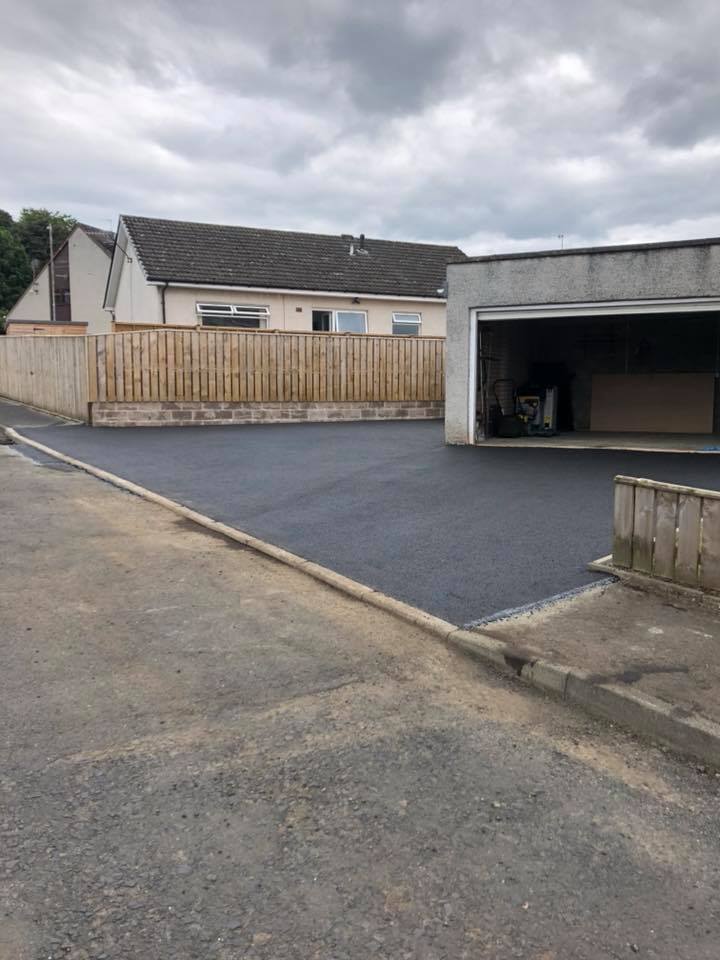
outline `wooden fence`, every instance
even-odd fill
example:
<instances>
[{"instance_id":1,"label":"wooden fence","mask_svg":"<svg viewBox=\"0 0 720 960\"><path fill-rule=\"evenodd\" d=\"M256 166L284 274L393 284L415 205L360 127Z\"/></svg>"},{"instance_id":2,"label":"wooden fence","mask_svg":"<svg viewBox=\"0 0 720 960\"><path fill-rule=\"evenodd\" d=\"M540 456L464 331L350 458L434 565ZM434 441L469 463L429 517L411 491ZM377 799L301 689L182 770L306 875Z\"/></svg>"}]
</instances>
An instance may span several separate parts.
<instances>
[{"instance_id":1,"label":"wooden fence","mask_svg":"<svg viewBox=\"0 0 720 960\"><path fill-rule=\"evenodd\" d=\"M83 336L31 336L0 336L0 395L69 417L86 420L88 416L88 338Z\"/></svg>"},{"instance_id":2,"label":"wooden fence","mask_svg":"<svg viewBox=\"0 0 720 960\"><path fill-rule=\"evenodd\" d=\"M175 328L88 337L89 402L196 401L228 401L245 402L440 401L444 399L444 339L363 335L181 330Z\"/></svg>"},{"instance_id":3,"label":"wooden fence","mask_svg":"<svg viewBox=\"0 0 720 960\"><path fill-rule=\"evenodd\" d=\"M616 566L707 590L720 591L720 492L712 491L618 475L615 479L613 562Z\"/></svg>"}]
</instances>

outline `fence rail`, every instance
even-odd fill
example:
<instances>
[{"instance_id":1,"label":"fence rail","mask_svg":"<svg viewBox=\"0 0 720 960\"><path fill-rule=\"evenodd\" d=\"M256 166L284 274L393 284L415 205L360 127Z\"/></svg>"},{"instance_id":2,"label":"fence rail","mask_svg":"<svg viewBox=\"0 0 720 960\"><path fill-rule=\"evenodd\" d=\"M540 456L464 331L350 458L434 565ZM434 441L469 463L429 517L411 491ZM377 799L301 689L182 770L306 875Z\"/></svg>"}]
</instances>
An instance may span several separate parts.
<instances>
[{"instance_id":1,"label":"fence rail","mask_svg":"<svg viewBox=\"0 0 720 960\"><path fill-rule=\"evenodd\" d=\"M707 590L720 591L720 492L618 475L615 479L613 562L616 566Z\"/></svg>"},{"instance_id":2,"label":"fence rail","mask_svg":"<svg viewBox=\"0 0 720 960\"><path fill-rule=\"evenodd\" d=\"M16 336L0 336L0 395L26 403L61 415L84 420L88 419L88 338L84 336Z\"/></svg>"},{"instance_id":3,"label":"fence rail","mask_svg":"<svg viewBox=\"0 0 720 960\"><path fill-rule=\"evenodd\" d=\"M351 335L185 330L172 329L88 336L89 397L91 402L194 401L258 402L435 401L444 400L444 339Z\"/></svg>"}]
</instances>

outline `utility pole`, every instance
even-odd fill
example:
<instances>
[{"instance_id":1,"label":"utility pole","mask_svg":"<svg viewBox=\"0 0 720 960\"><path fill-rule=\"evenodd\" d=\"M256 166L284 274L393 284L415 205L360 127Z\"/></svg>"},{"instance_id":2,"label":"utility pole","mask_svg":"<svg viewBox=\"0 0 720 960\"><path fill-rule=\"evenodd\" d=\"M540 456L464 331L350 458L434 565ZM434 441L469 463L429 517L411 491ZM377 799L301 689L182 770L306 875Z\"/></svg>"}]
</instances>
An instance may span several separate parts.
<instances>
[{"instance_id":1,"label":"utility pole","mask_svg":"<svg viewBox=\"0 0 720 960\"><path fill-rule=\"evenodd\" d=\"M47 227L49 238L49 286L50 308L50 318L53 323L56 319L55 288L54 257L53 240L53 229L51 221Z\"/></svg>"},{"instance_id":2,"label":"utility pole","mask_svg":"<svg viewBox=\"0 0 720 960\"><path fill-rule=\"evenodd\" d=\"M565 234L561 233L557 235L557 236L560 241L560 249L564 249L564 235Z\"/></svg>"}]
</instances>

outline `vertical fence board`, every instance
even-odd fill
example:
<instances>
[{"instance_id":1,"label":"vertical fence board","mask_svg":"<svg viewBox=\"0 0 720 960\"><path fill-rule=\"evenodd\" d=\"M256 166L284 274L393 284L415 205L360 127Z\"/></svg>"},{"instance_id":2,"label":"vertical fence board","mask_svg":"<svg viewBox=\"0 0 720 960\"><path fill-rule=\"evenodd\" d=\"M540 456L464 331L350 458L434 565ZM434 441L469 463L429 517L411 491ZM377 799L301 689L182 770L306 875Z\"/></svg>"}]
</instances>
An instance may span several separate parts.
<instances>
[{"instance_id":1,"label":"vertical fence board","mask_svg":"<svg viewBox=\"0 0 720 960\"><path fill-rule=\"evenodd\" d=\"M614 516L613 561L618 567L628 568L632 566L634 502L635 488L631 484L615 483Z\"/></svg>"},{"instance_id":2,"label":"vertical fence board","mask_svg":"<svg viewBox=\"0 0 720 960\"><path fill-rule=\"evenodd\" d=\"M314 337L310 336L306 336L302 338L305 345L306 361L306 395L308 401L313 401L316 396L314 389L314 376L313 353Z\"/></svg>"},{"instance_id":3,"label":"vertical fence board","mask_svg":"<svg viewBox=\"0 0 720 960\"><path fill-rule=\"evenodd\" d=\"M702 505L702 534L700 564L700 584L704 589L720 591L720 500L704 499Z\"/></svg>"},{"instance_id":4,"label":"vertical fence board","mask_svg":"<svg viewBox=\"0 0 720 960\"><path fill-rule=\"evenodd\" d=\"M133 394L133 371L132 346L132 338L128 334L118 338L120 343L118 350L121 348L123 355L123 393L122 397L123 401L132 400Z\"/></svg>"},{"instance_id":5,"label":"vertical fence board","mask_svg":"<svg viewBox=\"0 0 720 960\"><path fill-rule=\"evenodd\" d=\"M115 358L114 337L108 334L105 339L106 364L105 377L107 400L110 402L115 402L117 396L116 391L115 368Z\"/></svg>"},{"instance_id":6,"label":"vertical fence board","mask_svg":"<svg viewBox=\"0 0 720 960\"><path fill-rule=\"evenodd\" d=\"M654 575L668 579L673 579L675 570L675 555L677 531L677 520L678 498L676 494L663 490L658 490L656 496L655 515L655 541L652 571Z\"/></svg>"},{"instance_id":7,"label":"vertical fence board","mask_svg":"<svg viewBox=\"0 0 720 960\"><path fill-rule=\"evenodd\" d=\"M173 331L166 331L166 338L167 364L167 399L174 402L176 395L176 375L175 352L175 337Z\"/></svg>"},{"instance_id":8,"label":"vertical fence board","mask_svg":"<svg viewBox=\"0 0 720 960\"><path fill-rule=\"evenodd\" d=\"M239 373L239 336L236 332L231 334L230 353L231 393L231 401L238 402L240 398Z\"/></svg>"},{"instance_id":9,"label":"vertical fence board","mask_svg":"<svg viewBox=\"0 0 720 960\"><path fill-rule=\"evenodd\" d=\"M267 399L272 402L278 401L278 373L277 350L277 340L274 339L268 342L269 360L268 358L269 376L269 391Z\"/></svg>"},{"instance_id":10,"label":"vertical fence board","mask_svg":"<svg viewBox=\"0 0 720 960\"><path fill-rule=\"evenodd\" d=\"M655 523L655 490L647 487L636 487L635 495L632 547L632 567L639 572L652 573L653 540Z\"/></svg>"},{"instance_id":11,"label":"vertical fence board","mask_svg":"<svg viewBox=\"0 0 720 960\"><path fill-rule=\"evenodd\" d=\"M96 402L98 398L97 358L97 336L92 336L87 339L87 357L88 379L88 398L89 402Z\"/></svg>"},{"instance_id":12,"label":"vertical fence board","mask_svg":"<svg viewBox=\"0 0 720 960\"><path fill-rule=\"evenodd\" d=\"M239 368L238 372L239 386L239 401L244 402L248 400L248 336L245 332L238 334L238 364Z\"/></svg>"},{"instance_id":13,"label":"vertical fence board","mask_svg":"<svg viewBox=\"0 0 720 960\"><path fill-rule=\"evenodd\" d=\"M222 334L222 368L223 372L222 385L222 401L227 402L232 401L231 357L231 348L230 333L226 332Z\"/></svg>"},{"instance_id":14,"label":"vertical fence board","mask_svg":"<svg viewBox=\"0 0 720 960\"><path fill-rule=\"evenodd\" d=\"M98 336L97 353L98 391L98 400L103 401L108 401L106 378L107 380L106 349L107 335Z\"/></svg>"},{"instance_id":15,"label":"vertical fence board","mask_svg":"<svg viewBox=\"0 0 720 960\"><path fill-rule=\"evenodd\" d=\"M223 352L222 333L213 332L208 334L208 399L214 401L222 401L223 385Z\"/></svg>"},{"instance_id":16,"label":"vertical fence board","mask_svg":"<svg viewBox=\"0 0 720 960\"><path fill-rule=\"evenodd\" d=\"M698 581L698 570L700 542L701 501L699 497L681 494L679 498L677 556L675 570L675 578L681 583L694 586Z\"/></svg>"},{"instance_id":17,"label":"vertical fence board","mask_svg":"<svg viewBox=\"0 0 720 960\"><path fill-rule=\"evenodd\" d=\"M257 402L262 401L262 371L261 367L262 361L261 335L257 334L250 335L252 347L253 363L252 367L251 400Z\"/></svg>"},{"instance_id":18,"label":"vertical fence board","mask_svg":"<svg viewBox=\"0 0 720 960\"><path fill-rule=\"evenodd\" d=\"M157 331L151 331L147 333L148 343L149 371L149 379L150 397L151 401L157 401L159 398L159 364L158 335Z\"/></svg>"},{"instance_id":19,"label":"vertical fence board","mask_svg":"<svg viewBox=\"0 0 720 960\"><path fill-rule=\"evenodd\" d=\"M124 367L124 351L122 338L113 337L115 348L115 385L116 397L118 401L124 400L124 386L125 382Z\"/></svg>"},{"instance_id":20,"label":"vertical fence board","mask_svg":"<svg viewBox=\"0 0 720 960\"><path fill-rule=\"evenodd\" d=\"M270 392L269 381L270 350L269 352L270 343L269 339L263 335L258 338L260 349L260 356L261 378L260 384L261 394L261 398L264 402L269 399Z\"/></svg>"},{"instance_id":21,"label":"vertical fence board","mask_svg":"<svg viewBox=\"0 0 720 960\"><path fill-rule=\"evenodd\" d=\"M219 333L214 336L215 346L216 394L217 401L223 401L224 397L224 333Z\"/></svg>"},{"instance_id":22,"label":"vertical fence board","mask_svg":"<svg viewBox=\"0 0 720 960\"><path fill-rule=\"evenodd\" d=\"M333 338L328 341L328 347L327 362L328 368L327 372L328 376L328 396L327 398L329 402L336 402L338 398L339 362L339 344L337 338Z\"/></svg>"},{"instance_id":23,"label":"vertical fence board","mask_svg":"<svg viewBox=\"0 0 720 960\"><path fill-rule=\"evenodd\" d=\"M158 354L158 399L161 401L167 401L167 332L162 330L158 332L157 348Z\"/></svg>"},{"instance_id":24,"label":"vertical fence board","mask_svg":"<svg viewBox=\"0 0 720 960\"><path fill-rule=\"evenodd\" d=\"M191 334L183 332L181 335L182 341L183 368L182 385L182 395L179 399L187 401L192 400L192 364L191 341Z\"/></svg>"},{"instance_id":25,"label":"vertical fence board","mask_svg":"<svg viewBox=\"0 0 720 960\"><path fill-rule=\"evenodd\" d=\"M141 386L141 399L148 402L151 398L150 375L151 370L150 355L150 344L148 332L140 332L138 335L140 346Z\"/></svg>"},{"instance_id":26,"label":"vertical fence board","mask_svg":"<svg viewBox=\"0 0 720 960\"><path fill-rule=\"evenodd\" d=\"M433 399L440 400L444 397L445 355L444 350L436 342L436 364L435 391Z\"/></svg>"},{"instance_id":27,"label":"vertical fence board","mask_svg":"<svg viewBox=\"0 0 720 960\"><path fill-rule=\"evenodd\" d=\"M199 346L200 380L200 397L203 402L209 399L209 361L208 357L209 351L209 339L212 335L205 331L199 331L200 342Z\"/></svg>"},{"instance_id":28,"label":"vertical fence board","mask_svg":"<svg viewBox=\"0 0 720 960\"><path fill-rule=\"evenodd\" d=\"M191 399L194 401L200 401L200 332L194 331L190 335L191 345L190 349L192 370L191 371L191 386L192 392Z\"/></svg>"}]
</instances>

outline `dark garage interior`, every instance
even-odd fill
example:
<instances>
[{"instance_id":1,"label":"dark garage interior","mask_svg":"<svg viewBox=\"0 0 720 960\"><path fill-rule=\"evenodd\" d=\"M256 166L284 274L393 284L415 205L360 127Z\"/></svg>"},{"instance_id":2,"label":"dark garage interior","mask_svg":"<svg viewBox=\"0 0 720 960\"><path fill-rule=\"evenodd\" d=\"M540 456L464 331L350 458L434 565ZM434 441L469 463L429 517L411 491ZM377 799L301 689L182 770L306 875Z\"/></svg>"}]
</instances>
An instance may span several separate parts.
<instances>
[{"instance_id":1,"label":"dark garage interior","mask_svg":"<svg viewBox=\"0 0 720 960\"><path fill-rule=\"evenodd\" d=\"M720 402L718 384L720 369L720 318L716 312L689 312L524 319L480 322L478 341L478 433L487 437L521 437L528 434L565 434L573 432L643 433L712 435L720 433ZM529 423L528 410L523 408L523 398L538 397L541 411L547 388L555 388L551 416L544 425L541 417Z\"/></svg>"}]
</instances>

